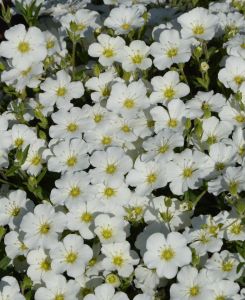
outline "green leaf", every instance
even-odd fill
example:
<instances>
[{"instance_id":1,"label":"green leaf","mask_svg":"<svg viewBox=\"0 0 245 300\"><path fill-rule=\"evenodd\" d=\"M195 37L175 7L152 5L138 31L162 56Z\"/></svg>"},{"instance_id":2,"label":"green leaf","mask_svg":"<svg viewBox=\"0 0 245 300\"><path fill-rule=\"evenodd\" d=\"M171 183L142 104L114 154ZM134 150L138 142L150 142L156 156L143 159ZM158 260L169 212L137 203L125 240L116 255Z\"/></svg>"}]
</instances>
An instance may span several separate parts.
<instances>
[{"instance_id":1,"label":"green leaf","mask_svg":"<svg viewBox=\"0 0 245 300\"><path fill-rule=\"evenodd\" d=\"M9 264L9 262L12 260L8 257L7 256L3 257L0 261L0 270L6 270Z\"/></svg>"},{"instance_id":2,"label":"green leaf","mask_svg":"<svg viewBox=\"0 0 245 300\"><path fill-rule=\"evenodd\" d=\"M2 226L0 226L0 243L1 241L4 236L6 232L6 229Z\"/></svg>"}]
</instances>

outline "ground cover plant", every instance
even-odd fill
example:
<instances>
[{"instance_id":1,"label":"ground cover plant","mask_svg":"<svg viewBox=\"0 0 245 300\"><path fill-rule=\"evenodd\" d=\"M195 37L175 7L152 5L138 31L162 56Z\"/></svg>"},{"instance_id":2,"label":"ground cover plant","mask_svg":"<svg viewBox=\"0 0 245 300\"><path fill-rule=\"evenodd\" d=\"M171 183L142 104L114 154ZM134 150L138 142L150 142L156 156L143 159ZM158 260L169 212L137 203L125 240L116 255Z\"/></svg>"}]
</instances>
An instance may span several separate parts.
<instances>
[{"instance_id":1,"label":"ground cover plant","mask_svg":"<svg viewBox=\"0 0 245 300\"><path fill-rule=\"evenodd\" d=\"M77 299L94 300L245 300L245 47L245 2L241 0L210 1L194 0L105 0L101 1L14 0L1 2L0 50L0 300L73 300Z\"/></svg>"}]
</instances>

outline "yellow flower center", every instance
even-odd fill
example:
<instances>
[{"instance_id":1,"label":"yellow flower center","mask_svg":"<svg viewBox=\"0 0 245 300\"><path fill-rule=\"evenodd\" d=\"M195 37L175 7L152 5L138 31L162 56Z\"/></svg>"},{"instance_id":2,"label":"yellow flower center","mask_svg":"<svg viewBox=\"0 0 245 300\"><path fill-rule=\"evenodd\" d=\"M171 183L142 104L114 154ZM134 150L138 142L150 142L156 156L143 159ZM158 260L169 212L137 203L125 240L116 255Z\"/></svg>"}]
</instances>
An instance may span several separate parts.
<instances>
[{"instance_id":1,"label":"yellow flower center","mask_svg":"<svg viewBox=\"0 0 245 300\"><path fill-rule=\"evenodd\" d=\"M132 26L128 23L123 23L121 26L122 29L125 30L130 30L128 29Z\"/></svg>"},{"instance_id":2,"label":"yellow flower center","mask_svg":"<svg viewBox=\"0 0 245 300\"><path fill-rule=\"evenodd\" d=\"M201 25L197 25L195 26L194 26L192 30L194 32L192 33L196 35L200 35L204 34L205 30L203 26Z\"/></svg>"},{"instance_id":3,"label":"yellow flower center","mask_svg":"<svg viewBox=\"0 0 245 300\"><path fill-rule=\"evenodd\" d=\"M144 57L143 56L139 54L136 54L132 56L131 59L133 64L141 64L143 60Z\"/></svg>"},{"instance_id":4,"label":"yellow flower center","mask_svg":"<svg viewBox=\"0 0 245 300\"><path fill-rule=\"evenodd\" d=\"M19 250L24 251L28 250L28 247L22 242L20 242L19 245Z\"/></svg>"},{"instance_id":5,"label":"yellow flower center","mask_svg":"<svg viewBox=\"0 0 245 300\"><path fill-rule=\"evenodd\" d=\"M168 101L172 99L173 99L174 95L175 97L175 92L173 88L171 87L169 87L165 89L163 95L164 93L164 97L167 98Z\"/></svg>"},{"instance_id":6,"label":"yellow flower center","mask_svg":"<svg viewBox=\"0 0 245 300\"><path fill-rule=\"evenodd\" d=\"M101 122L102 118L103 120L103 115L99 114L95 114L97 115L94 115L94 121L97 123Z\"/></svg>"},{"instance_id":7,"label":"yellow flower center","mask_svg":"<svg viewBox=\"0 0 245 300\"><path fill-rule=\"evenodd\" d=\"M66 255L65 260L67 263L72 264L76 261L77 257L78 256L76 252L70 251L72 252L70 252Z\"/></svg>"},{"instance_id":8,"label":"yellow flower center","mask_svg":"<svg viewBox=\"0 0 245 300\"><path fill-rule=\"evenodd\" d=\"M205 244L206 244L211 240L207 237L206 233L202 233L199 238L200 243Z\"/></svg>"},{"instance_id":9,"label":"yellow flower center","mask_svg":"<svg viewBox=\"0 0 245 300\"><path fill-rule=\"evenodd\" d=\"M110 95L111 89L107 86L105 86L102 90L101 92L103 97L108 97Z\"/></svg>"},{"instance_id":10,"label":"yellow flower center","mask_svg":"<svg viewBox=\"0 0 245 300\"><path fill-rule=\"evenodd\" d=\"M178 120L176 119L170 119L168 122L168 127L173 128L177 127L178 123Z\"/></svg>"},{"instance_id":11,"label":"yellow flower center","mask_svg":"<svg viewBox=\"0 0 245 300\"><path fill-rule=\"evenodd\" d=\"M243 49L245 49L245 43L244 41L241 45L240 43L240 47Z\"/></svg>"},{"instance_id":12,"label":"yellow flower center","mask_svg":"<svg viewBox=\"0 0 245 300\"><path fill-rule=\"evenodd\" d=\"M123 125L121 128L121 129L124 133L128 133L132 131L131 130L129 126L127 125Z\"/></svg>"},{"instance_id":13,"label":"yellow flower center","mask_svg":"<svg viewBox=\"0 0 245 300\"><path fill-rule=\"evenodd\" d=\"M20 212L20 207L14 206L16 207L13 207L10 213L11 216L16 217Z\"/></svg>"},{"instance_id":14,"label":"yellow flower center","mask_svg":"<svg viewBox=\"0 0 245 300\"><path fill-rule=\"evenodd\" d=\"M21 147L23 145L24 141L24 139L22 138L17 138L14 142L15 146L17 147Z\"/></svg>"},{"instance_id":15,"label":"yellow flower center","mask_svg":"<svg viewBox=\"0 0 245 300\"><path fill-rule=\"evenodd\" d=\"M38 155L37 155L33 157L31 161L31 164L35 166L38 166L39 165L41 161L41 157Z\"/></svg>"},{"instance_id":16,"label":"yellow flower center","mask_svg":"<svg viewBox=\"0 0 245 300\"><path fill-rule=\"evenodd\" d=\"M64 87L59 87L56 91L56 95L60 97L62 97L67 93L67 89Z\"/></svg>"},{"instance_id":17,"label":"yellow flower center","mask_svg":"<svg viewBox=\"0 0 245 300\"><path fill-rule=\"evenodd\" d=\"M244 82L245 78L244 76L242 76L238 75L234 77L234 80L237 85L240 85Z\"/></svg>"},{"instance_id":18,"label":"yellow flower center","mask_svg":"<svg viewBox=\"0 0 245 300\"><path fill-rule=\"evenodd\" d=\"M225 165L224 163L218 162L215 164L215 169L218 171L220 171L224 169Z\"/></svg>"},{"instance_id":19,"label":"yellow flower center","mask_svg":"<svg viewBox=\"0 0 245 300\"><path fill-rule=\"evenodd\" d=\"M173 57L177 56L178 52L178 48L174 47L169 49L168 49L166 53L166 54L169 58L173 58Z\"/></svg>"},{"instance_id":20,"label":"yellow flower center","mask_svg":"<svg viewBox=\"0 0 245 300\"><path fill-rule=\"evenodd\" d=\"M118 277L114 274L110 273L112 274L108 274L106 277L106 278L105 282L110 284L114 284L114 283L118 282Z\"/></svg>"},{"instance_id":21,"label":"yellow flower center","mask_svg":"<svg viewBox=\"0 0 245 300\"><path fill-rule=\"evenodd\" d=\"M131 99L126 99L123 104L124 107L128 109L131 109L135 107L135 101Z\"/></svg>"},{"instance_id":22,"label":"yellow flower center","mask_svg":"<svg viewBox=\"0 0 245 300\"><path fill-rule=\"evenodd\" d=\"M66 162L66 163L68 167L72 167L76 165L77 161L77 157L76 156L72 156L68 158Z\"/></svg>"},{"instance_id":23,"label":"yellow flower center","mask_svg":"<svg viewBox=\"0 0 245 300\"><path fill-rule=\"evenodd\" d=\"M146 180L148 184L154 184L152 183L156 182L157 178L157 174L155 173L149 173L151 174L147 175L147 179Z\"/></svg>"},{"instance_id":24,"label":"yellow flower center","mask_svg":"<svg viewBox=\"0 0 245 300\"><path fill-rule=\"evenodd\" d=\"M111 238L113 234L112 235L113 232L111 228L105 228L101 230L101 234L104 239L110 239Z\"/></svg>"},{"instance_id":25,"label":"yellow flower center","mask_svg":"<svg viewBox=\"0 0 245 300\"><path fill-rule=\"evenodd\" d=\"M55 296L54 300L65 300L64 295L63 294L59 294Z\"/></svg>"},{"instance_id":26,"label":"yellow flower center","mask_svg":"<svg viewBox=\"0 0 245 300\"><path fill-rule=\"evenodd\" d=\"M236 235L239 235L241 233L242 229L242 225L240 224L235 224L233 225L232 225L230 230L231 232L232 233Z\"/></svg>"},{"instance_id":27,"label":"yellow flower center","mask_svg":"<svg viewBox=\"0 0 245 300\"><path fill-rule=\"evenodd\" d=\"M170 247L166 248L161 251L160 257L162 260L169 261L174 258L175 254L174 250Z\"/></svg>"},{"instance_id":28,"label":"yellow flower center","mask_svg":"<svg viewBox=\"0 0 245 300\"><path fill-rule=\"evenodd\" d=\"M18 45L18 50L22 53L26 53L30 51L30 44L27 42L22 41L22 43L21 41Z\"/></svg>"},{"instance_id":29,"label":"yellow flower center","mask_svg":"<svg viewBox=\"0 0 245 300\"><path fill-rule=\"evenodd\" d=\"M117 168L118 167L114 164L108 164L106 168L106 173L109 174L114 174L116 172Z\"/></svg>"},{"instance_id":30,"label":"yellow flower center","mask_svg":"<svg viewBox=\"0 0 245 300\"><path fill-rule=\"evenodd\" d=\"M106 187L108 188L105 188L104 192L104 196L106 196L108 198L116 195L116 190L110 187Z\"/></svg>"},{"instance_id":31,"label":"yellow flower center","mask_svg":"<svg viewBox=\"0 0 245 300\"><path fill-rule=\"evenodd\" d=\"M111 48L105 48L103 52L103 55L108 58L113 57L115 54L113 49Z\"/></svg>"},{"instance_id":32,"label":"yellow flower center","mask_svg":"<svg viewBox=\"0 0 245 300\"><path fill-rule=\"evenodd\" d=\"M216 235L218 230L219 230L219 226L215 225L210 225L208 228L209 233L212 235Z\"/></svg>"},{"instance_id":33,"label":"yellow flower center","mask_svg":"<svg viewBox=\"0 0 245 300\"><path fill-rule=\"evenodd\" d=\"M74 198L79 196L81 194L81 190L80 189L78 186L73 186L70 191L69 195L72 197L74 197Z\"/></svg>"},{"instance_id":34,"label":"yellow flower center","mask_svg":"<svg viewBox=\"0 0 245 300\"><path fill-rule=\"evenodd\" d=\"M159 154L163 154L167 152L169 149L169 145L167 144L166 144L162 145L162 146L158 148L158 152Z\"/></svg>"},{"instance_id":35,"label":"yellow flower center","mask_svg":"<svg viewBox=\"0 0 245 300\"><path fill-rule=\"evenodd\" d=\"M245 121L245 116L241 114L240 114L236 116L235 119L238 123L244 123Z\"/></svg>"},{"instance_id":36,"label":"yellow flower center","mask_svg":"<svg viewBox=\"0 0 245 300\"><path fill-rule=\"evenodd\" d=\"M217 137L215 135L212 135L208 136L207 142L209 145L213 144L217 142Z\"/></svg>"},{"instance_id":37,"label":"yellow flower center","mask_svg":"<svg viewBox=\"0 0 245 300\"><path fill-rule=\"evenodd\" d=\"M200 292L200 290L199 286L196 285L196 286L191 287L189 290L189 295L193 297L197 296Z\"/></svg>"},{"instance_id":38,"label":"yellow flower center","mask_svg":"<svg viewBox=\"0 0 245 300\"><path fill-rule=\"evenodd\" d=\"M48 223L43 223L39 228L39 233L42 234L47 234L50 230L50 224Z\"/></svg>"},{"instance_id":39,"label":"yellow flower center","mask_svg":"<svg viewBox=\"0 0 245 300\"><path fill-rule=\"evenodd\" d=\"M121 267L123 265L124 261L123 257L120 255L116 255L118 256L114 256L113 259L113 264L119 267Z\"/></svg>"},{"instance_id":40,"label":"yellow flower center","mask_svg":"<svg viewBox=\"0 0 245 300\"><path fill-rule=\"evenodd\" d=\"M184 169L182 174L184 178L188 178L192 176L193 172L193 169L191 167L188 167L184 168Z\"/></svg>"},{"instance_id":41,"label":"yellow flower center","mask_svg":"<svg viewBox=\"0 0 245 300\"><path fill-rule=\"evenodd\" d=\"M232 195L236 195L237 194L238 184L236 181L231 181L229 184L229 190Z\"/></svg>"},{"instance_id":42,"label":"yellow flower center","mask_svg":"<svg viewBox=\"0 0 245 300\"><path fill-rule=\"evenodd\" d=\"M105 136L101 139L103 140L101 141L103 145L110 145L112 141L112 138L109 136Z\"/></svg>"},{"instance_id":43,"label":"yellow flower center","mask_svg":"<svg viewBox=\"0 0 245 300\"><path fill-rule=\"evenodd\" d=\"M96 264L97 261L96 258L92 258L89 262L88 264L91 268L92 267Z\"/></svg>"},{"instance_id":44,"label":"yellow flower center","mask_svg":"<svg viewBox=\"0 0 245 300\"><path fill-rule=\"evenodd\" d=\"M51 263L47 258L40 263L40 268L45 271L49 271L51 268Z\"/></svg>"},{"instance_id":45,"label":"yellow flower center","mask_svg":"<svg viewBox=\"0 0 245 300\"><path fill-rule=\"evenodd\" d=\"M46 47L47 49L51 49L55 46L55 42L53 40L49 40L48 42L47 40Z\"/></svg>"},{"instance_id":46,"label":"yellow flower center","mask_svg":"<svg viewBox=\"0 0 245 300\"><path fill-rule=\"evenodd\" d=\"M154 127L155 123L155 121L150 119L151 120L147 120L147 127L150 128Z\"/></svg>"},{"instance_id":47,"label":"yellow flower center","mask_svg":"<svg viewBox=\"0 0 245 300\"><path fill-rule=\"evenodd\" d=\"M69 125L68 123L67 130L67 131L71 132L75 132L77 130L78 126L76 123L70 123Z\"/></svg>"},{"instance_id":48,"label":"yellow flower center","mask_svg":"<svg viewBox=\"0 0 245 300\"><path fill-rule=\"evenodd\" d=\"M245 154L245 145L243 145L239 147L238 153L240 156L244 156Z\"/></svg>"},{"instance_id":49,"label":"yellow flower center","mask_svg":"<svg viewBox=\"0 0 245 300\"><path fill-rule=\"evenodd\" d=\"M218 296L214 299L217 300L227 300L225 299L227 298L222 295Z\"/></svg>"},{"instance_id":50,"label":"yellow flower center","mask_svg":"<svg viewBox=\"0 0 245 300\"><path fill-rule=\"evenodd\" d=\"M87 26L85 24L81 23L75 25L77 25L77 31L81 31L85 30Z\"/></svg>"},{"instance_id":51,"label":"yellow flower center","mask_svg":"<svg viewBox=\"0 0 245 300\"><path fill-rule=\"evenodd\" d=\"M86 212L82 214L81 219L82 221L86 223L90 223L93 219L93 217L91 213Z\"/></svg>"},{"instance_id":52,"label":"yellow flower center","mask_svg":"<svg viewBox=\"0 0 245 300\"><path fill-rule=\"evenodd\" d=\"M223 262L221 268L222 266L222 270L225 272L230 272L233 268L234 265L232 261L225 261L227 262Z\"/></svg>"},{"instance_id":53,"label":"yellow flower center","mask_svg":"<svg viewBox=\"0 0 245 300\"><path fill-rule=\"evenodd\" d=\"M25 70L21 71L22 78L23 77L25 77L31 72L32 68L33 67L29 67Z\"/></svg>"}]
</instances>

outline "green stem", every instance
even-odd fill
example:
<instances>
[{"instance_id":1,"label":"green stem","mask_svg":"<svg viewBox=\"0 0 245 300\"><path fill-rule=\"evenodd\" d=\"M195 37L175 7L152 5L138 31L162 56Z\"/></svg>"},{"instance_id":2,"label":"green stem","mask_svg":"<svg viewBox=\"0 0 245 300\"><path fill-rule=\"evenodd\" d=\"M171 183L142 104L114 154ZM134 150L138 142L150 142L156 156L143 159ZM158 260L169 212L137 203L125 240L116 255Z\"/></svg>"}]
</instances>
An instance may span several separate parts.
<instances>
[{"instance_id":1,"label":"green stem","mask_svg":"<svg viewBox=\"0 0 245 300\"><path fill-rule=\"evenodd\" d=\"M75 75L75 69L76 53L76 47L77 41L76 43L75 39L74 37L72 48L72 79L74 79Z\"/></svg>"}]
</instances>

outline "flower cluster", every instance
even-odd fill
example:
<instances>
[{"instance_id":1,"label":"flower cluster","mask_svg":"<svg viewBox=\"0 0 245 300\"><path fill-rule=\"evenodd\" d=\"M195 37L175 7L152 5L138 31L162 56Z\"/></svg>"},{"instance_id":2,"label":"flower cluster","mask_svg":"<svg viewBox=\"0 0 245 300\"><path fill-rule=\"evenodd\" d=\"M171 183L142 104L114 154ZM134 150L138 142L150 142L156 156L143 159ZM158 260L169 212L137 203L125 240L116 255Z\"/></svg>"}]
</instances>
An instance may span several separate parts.
<instances>
[{"instance_id":1,"label":"flower cluster","mask_svg":"<svg viewBox=\"0 0 245 300\"><path fill-rule=\"evenodd\" d=\"M187 5L175 6L176 1L154 0L53 1L39 0L13 0L11 8L2 2L2 18L9 26L0 45L1 98L0 103L0 229L0 265L4 273L0 283L0 298L11 300L33 299L38 300L155 300L159 299L182 300L245 300L245 46L244 0L211 2L202 8L201 1L178 1ZM20 18L22 24L13 25L14 18Z\"/></svg>"}]
</instances>

